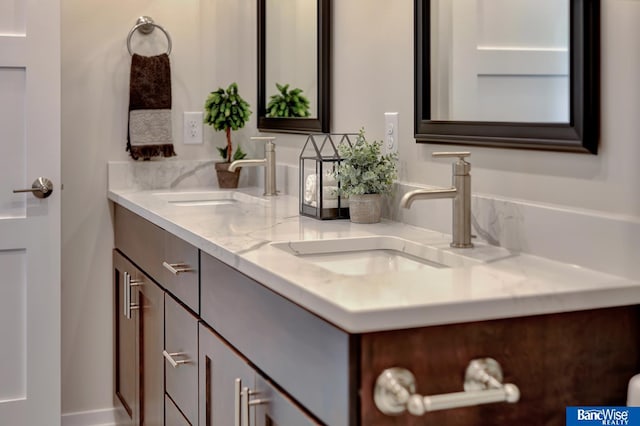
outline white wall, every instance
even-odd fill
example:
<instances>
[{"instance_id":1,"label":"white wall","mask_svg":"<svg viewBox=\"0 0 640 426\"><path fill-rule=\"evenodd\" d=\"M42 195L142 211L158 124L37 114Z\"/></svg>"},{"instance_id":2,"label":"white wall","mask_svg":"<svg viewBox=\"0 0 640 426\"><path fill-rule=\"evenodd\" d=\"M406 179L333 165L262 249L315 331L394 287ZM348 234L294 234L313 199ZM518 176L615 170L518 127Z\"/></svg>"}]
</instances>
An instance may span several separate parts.
<instances>
[{"instance_id":1,"label":"white wall","mask_svg":"<svg viewBox=\"0 0 640 426\"><path fill-rule=\"evenodd\" d=\"M113 245L110 215L106 198L106 161L124 159L129 58L124 44L126 36L138 15L150 15L171 32L175 45L172 53L175 133L181 135L181 110L199 110L208 91L237 80L242 93L253 107L255 103L255 0L133 0L116 4L97 0L62 0L63 102L63 350L63 412L84 411L112 405L112 337L111 249ZM640 218L640 93L640 53L635 45L640 36L640 2L628 0L602 0L602 136L599 156L482 148L471 148L474 192L596 210ZM384 111L400 112L401 180L434 185L450 184L450 162L431 159L430 152L452 147L414 143L413 136L413 0L338 0L333 2L333 80L332 131L354 131L364 126L371 137L382 138ZM278 161L295 164L305 136L278 135ZM177 143L176 150L181 158L209 158L215 155L212 142L189 148ZM233 136L240 141L255 133L255 116L245 129ZM222 147L224 135L207 133L207 138ZM627 242L630 250L637 250L638 242Z\"/></svg>"},{"instance_id":2,"label":"white wall","mask_svg":"<svg viewBox=\"0 0 640 426\"><path fill-rule=\"evenodd\" d=\"M178 158L212 158L216 153L213 145L224 146L224 134L205 129L208 144L196 146L181 145L182 111L201 111L208 92L237 81L251 104L255 104L255 54L237 54L245 44L254 45L256 35L253 1L243 1L248 7L240 7L232 2L226 5L219 1L132 0L117 3L94 0L62 0L62 94L63 194L62 337L63 413L76 412L112 406L113 374L111 256L113 237L111 217L106 197L106 160L123 160L129 157L125 151L130 57L124 41L139 15L149 15L170 33L173 41L172 61L174 137ZM158 51L163 51L165 41L157 34ZM144 36L134 35L134 41L143 41Z\"/></svg>"}]
</instances>

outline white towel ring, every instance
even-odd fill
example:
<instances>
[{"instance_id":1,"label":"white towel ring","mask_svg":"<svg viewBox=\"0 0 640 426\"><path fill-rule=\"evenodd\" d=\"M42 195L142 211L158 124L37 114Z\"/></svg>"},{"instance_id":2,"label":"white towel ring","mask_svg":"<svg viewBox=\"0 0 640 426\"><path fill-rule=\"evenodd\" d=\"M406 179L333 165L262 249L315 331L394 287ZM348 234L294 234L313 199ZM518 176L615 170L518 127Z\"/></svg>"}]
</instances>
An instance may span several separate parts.
<instances>
[{"instance_id":1,"label":"white towel ring","mask_svg":"<svg viewBox=\"0 0 640 426\"><path fill-rule=\"evenodd\" d=\"M162 26L155 23L151 17L146 16L142 16L137 20L136 24L130 31L127 38L127 48L131 56L134 54L131 45L131 40L133 35L137 30L144 34L150 34L156 27L163 32L167 39L168 45L166 54L169 55L172 49L172 42L171 38L169 34Z\"/></svg>"}]
</instances>

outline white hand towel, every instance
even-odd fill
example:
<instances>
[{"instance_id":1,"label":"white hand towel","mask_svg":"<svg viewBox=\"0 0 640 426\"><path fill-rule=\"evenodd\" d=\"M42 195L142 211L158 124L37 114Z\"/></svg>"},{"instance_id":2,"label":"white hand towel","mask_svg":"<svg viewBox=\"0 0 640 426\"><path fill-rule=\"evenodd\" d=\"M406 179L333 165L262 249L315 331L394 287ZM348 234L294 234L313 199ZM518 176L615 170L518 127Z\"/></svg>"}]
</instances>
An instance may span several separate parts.
<instances>
[{"instance_id":1,"label":"white hand towel","mask_svg":"<svg viewBox=\"0 0 640 426\"><path fill-rule=\"evenodd\" d=\"M311 174L305 179L304 199L304 203L314 205L317 198L317 174Z\"/></svg>"}]
</instances>

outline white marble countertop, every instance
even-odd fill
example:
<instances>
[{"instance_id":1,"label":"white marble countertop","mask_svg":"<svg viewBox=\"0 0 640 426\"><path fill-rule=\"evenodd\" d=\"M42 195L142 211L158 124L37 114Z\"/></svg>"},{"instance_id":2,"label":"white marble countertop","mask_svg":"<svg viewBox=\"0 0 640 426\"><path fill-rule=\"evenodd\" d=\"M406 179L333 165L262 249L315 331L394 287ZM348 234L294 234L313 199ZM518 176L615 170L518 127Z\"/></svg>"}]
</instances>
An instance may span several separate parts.
<instances>
[{"instance_id":1,"label":"white marble countertop","mask_svg":"<svg viewBox=\"0 0 640 426\"><path fill-rule=\"evenodd\" d=\"M265 197L264 203L239 203L228 205L180 207L153 194L172 192L161 190L109 190L109 199L136 213L240 271L290 300L348 332L357 333L541 314L635 304L640 303L640 282L539 257L517 253L476 241L474 249L453 249L449 247L450 236L396 222L386 221L371 225L354 224L347 220L321 221L298 215L298 198L289 196ZM391 235L433 247L444 253L457 254L468 260L458 267L354 276L330 271L272 246L271 242L279 242L367 236ZM258 189L242 188L242 192L258 195Z\"/></svg>"}]
</instances>

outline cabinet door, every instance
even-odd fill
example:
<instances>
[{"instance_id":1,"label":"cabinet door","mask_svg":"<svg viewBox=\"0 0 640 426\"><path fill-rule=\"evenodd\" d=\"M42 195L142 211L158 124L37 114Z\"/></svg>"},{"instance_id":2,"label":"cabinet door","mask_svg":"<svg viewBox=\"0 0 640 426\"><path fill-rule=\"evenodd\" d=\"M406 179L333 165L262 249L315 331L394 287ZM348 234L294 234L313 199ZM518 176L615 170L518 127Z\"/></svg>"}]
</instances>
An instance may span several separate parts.
<instances>
[{"instance_id":1,"label":"cabinet door","mask_svg":"<svg viewBox=\"0 0 640 426\"><path fill-rule=\"evenodd\" d=\"M169 294L165 294L165 349L164 354L166 359L165 364L165 380L166 392L171 398L190 423L194 425L198 424L198 319L194 316L184 307L174 300Z\"/></svg>"},{"instance_id":2,"label":"cabinet door","mask_svg":"<svg viewBox=\"0 0 640 426\"><path fill-rule=\"evenodd\" d=\"M169 397L165 395L165 410L166 416L165 421L167 426L191 426L189 422L185 418Z\"/></svg>"},{"instance_id":3,"label":"cabinet door","mask_svg":"<svg viewBox=\"0 0 640 426\"><path fill-rule=\"evenodd\" d=\"M164 343L164 291L147 277L143 275L138 286L137 302L140 307L137 312L138 324L139 357L140 381L140 424L147 426L164 426L164 358L162 354Z\"/></svg>"},{"instance_id":4,"label":"cabinet door","mask_svg":"<svg viewBox=\"0 0 640 426\"><path fill-rule=\"evenodd\" d=\"M250 419L246 418L247 410L241 414L241 390L247 387L253 390L255 376L254 371L239 354L238 354L216 334L204 325L200 323L199 330L199 391L200 405L199 416L200 426L244 426L255 424L253 410L249 412Z\"/></svg>"},{"instance_id":5,"label":"cabinet door","mask_svg":"<svg viewBox=\"0 0 640 426\"><path fill-rule=\"evenodd\" d=\"M114 316L115 320L115 333L114 337L115 343L115 381L114 385L116 398L122 405L127 414L130 426L139 424L137 420L139 416L138 390L138 353L136 349L136 322L134 316L125 315L125 303L129 303L129 295L124 293L128 286L129 277L135 277L138 273L136 268L118 252L113 250L113 273L115 303L116 311Z\"/></svg>"},{"instance_id":6,"label":"cabinet door","mask_svg":"<svg viewBox=\"0 0 640 426\"><path fill-rule=\"evenodd\" d=\"M255 390L255 395L249 401L255 409L256 422L251 424L258 426L289 426L291 425L300 426L321 425L304 411L293 401L287 396L276 389L273 385L260 375L257 374Z\"/></svg>"},{"instance_id":7,"label":"cabinet door","mask_svg":"<svg viewBox=\"0 0 640 426\"><path fill-rule=\"evenodd\" d=\"M115 332L115 369L115 390L117 398L122 404L129 418L129 425L164 425L164 363L162 353L164 341L164 291L118 252L114 251L113 257L114 273L114 288L116 299Z\"/></svg>"}]
</instances>

